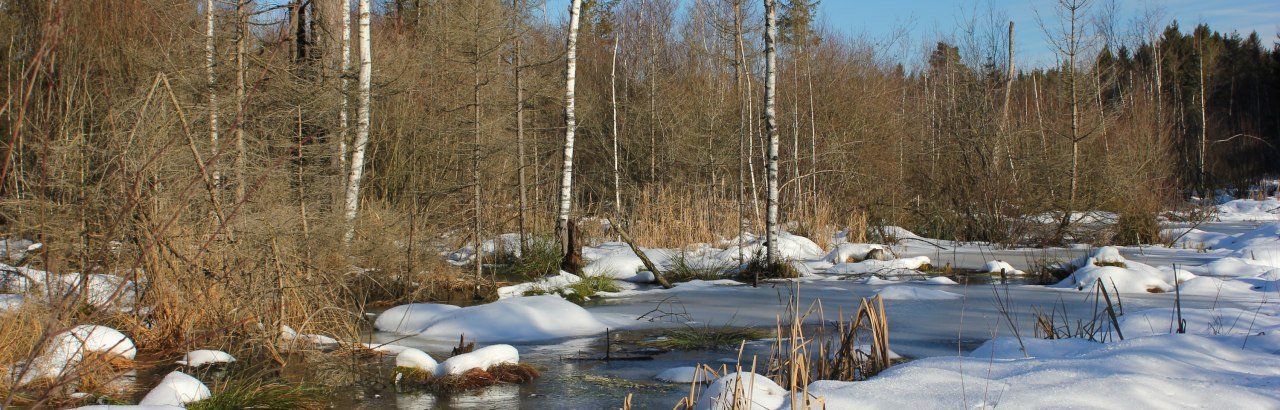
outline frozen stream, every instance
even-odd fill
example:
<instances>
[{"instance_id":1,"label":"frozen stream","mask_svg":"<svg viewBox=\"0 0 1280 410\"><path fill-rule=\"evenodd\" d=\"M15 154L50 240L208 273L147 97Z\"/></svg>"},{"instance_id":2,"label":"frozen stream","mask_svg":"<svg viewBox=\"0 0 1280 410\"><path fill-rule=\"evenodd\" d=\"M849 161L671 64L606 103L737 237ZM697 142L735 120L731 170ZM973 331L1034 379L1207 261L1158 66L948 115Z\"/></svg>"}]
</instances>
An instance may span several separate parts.
<instances>
[{"instance_id":1,"label":"frozen stream","mask_svg":"<svg viewBox=\"0 0 1280 410\"><path fill-rule=\"evenodd\" d=\"M437 408L618 408L626 394L634 393L636 408L668 408L688 392L688 385L661 384L652 377L667 368L717 362L737 355L732 351L674 352L657 355L653 361L582 362L561 360L578 352L599 353L604 345L601 337L518 346L523 360L543 369L542 378L524 386L498 386L476 394L440 399L428 394L402 393L355 400L357 408L389 408L414 409ZM1035 321L1034 308L1066 310L1071 320L1090 321L1096 309L1090 293L1028 285L933 285L906 282L908 286L949 291L965 296L954 300L886 300L892 350L910 358L963 355L990 338L1014 334L997 305L995 291L1008 295L1009 308L1022 335L1029 338ZM827 321L855 311L861 298L868 297L885 286L829 278L799 282L769 283L756 288L745 285L695 287L689 290L652 291L626 297L603 299L587 309L611 326L628 330L691 326L742 326L772 328L786 308L790 292L798 286L803 307L821 305ZM1002 259L1023 270L1035 259L1047 257L1068 260L1086 253L1086 249L1032 249L998 250L973 246L942 250L921 244L899 249L900 256L926 255L938 266L948 262L959 268L976 268L988 260ZM1222 255L1198 253L1195 249L1121 248L1124 257L1155 266L1204 264ZM1183 308L1211 308L1234 307L1256 312L1262 303L1273 303L1280 295L1267 295L1269 300L1182 295ZM1174 293L1156 294L1125 294L1120 301L1125 312L1174 306ZM398 340L398 344L422 348L438 357L447 354L451 343L436 343L410 338ZM1210 232L1239 233L1257 226L1249 223L1217 223L1198 228ZM769 342L761 341L749 344L747 355L756 354L761 362L768 356ZM679 315L664 321L635 320L655 310ZM1172 320L1149 323L1153 330L1170 329ZM382 333L374 334L375 341L392 341L401 337ZM819 325L816 314L807 323Z\"/></svg>"}]
</instances>

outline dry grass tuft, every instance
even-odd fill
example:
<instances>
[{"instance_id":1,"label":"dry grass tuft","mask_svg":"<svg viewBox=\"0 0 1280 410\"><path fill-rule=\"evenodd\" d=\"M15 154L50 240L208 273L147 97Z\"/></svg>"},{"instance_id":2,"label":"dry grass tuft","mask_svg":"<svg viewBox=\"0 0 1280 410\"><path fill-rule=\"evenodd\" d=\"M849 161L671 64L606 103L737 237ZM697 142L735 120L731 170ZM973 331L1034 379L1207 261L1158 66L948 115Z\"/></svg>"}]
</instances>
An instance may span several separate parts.
<instances>
[{"instance_id":1,"label":"dry grass tuft","mask_svg":"<svg viewBox=\"0 0 1280 410\"><path fill-rule=\"evenodd\" d=\"M525 383L540 377L540 372L534 367L526 363L517 364L501 364L492 366L487 369L472 369L460 375L448 375L440 377L436 377L430 372L415 368L397 367L396 372L401 375L399 381L401 385L419 388L438 394L455 394L484 388L504 383L513 384Z\"/></svg>"}]
</instances>

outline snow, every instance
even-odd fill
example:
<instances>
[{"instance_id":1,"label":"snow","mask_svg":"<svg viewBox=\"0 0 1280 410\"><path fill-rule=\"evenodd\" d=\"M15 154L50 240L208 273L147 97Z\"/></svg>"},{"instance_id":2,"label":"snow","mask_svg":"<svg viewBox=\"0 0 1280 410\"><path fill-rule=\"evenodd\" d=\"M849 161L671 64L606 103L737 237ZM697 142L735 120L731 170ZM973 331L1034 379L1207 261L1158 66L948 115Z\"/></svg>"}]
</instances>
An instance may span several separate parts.
<instances>
[{"instance_id":1,"label":"snow","mask_svg":"<svg viewBox=\"0 0 1280 410\"><path fill-rule=\"evenodd\" d=\"M557 275L542 278L532 282L528 282L499 288L498 293L500 299L504 299L522 296L526 292L532 290L541 290L549 292L581 281L580 277L564 271L560 271Z\"/></svg>"},{"instance_id":2,"label":"snow","mask_svg":"<svg viewBox=\"0 0 1280 410\"><path fill-rule=\"evenodd\" d=\"M1166 281L1166 276L1172 276L1172 272L1166 273L1149 265L1130 261L1121 256L1117 248L1108 246L1096 249L1089 255L1074 260L1070 265L1078 267L1069 277L1050 287L1054 288L1073 289L1092 292L1100 279L1109 291L1115 293L1156 293L1173 291L1175 287Z\"/></svg>"},{"instance_id":3,"label":"snow","mask_svg":"<svg viewBox=\"0 0 1280 410\"><path fill-rule=\"evenodd\" d=\"M1000 260L993 260L987 262L980 271L983 273L999 273L1003 272L1008 275L1024 275L1024 272L1015 268L1007 262Z\"/></svg>"},{"instance_id":4,"label":"snow","mask_svg":"<svg viewBox=\"0 0 1280 410\"><path fill-rule=\"evenodd\" d=\"M874 273L883 275L912 274L918 274L916 270L925 265L930 263L930 259L926 256L914 256L916 257L900 258L887 261L871 260L866 260L854 263L843 263L837 264L827 270L827 274L859 274Z\"/></svg>"},{"instance_id":5,"label":"snow","mask_svg":"<svg viewBox=\"0 0 1280 410\"><path fill-rule=\"evenodd\" d=\"M228 363L237 361L233 356L225 352L217 350L196 350L187 353L182 360L178 360L176 363L183 366L197 367L209 364Z\"/></svg>"},{"instance_id":6,"label":"snow","mask_svg":"<svg viewBox=\"0 0 1280 410\"><path fill-rule=\"evenodd\" d=\"M940 276L934 276L936 277L931 277L922 281L922 283L932 285L958 285L958 283L951 279L946 277Z\"/></svg>"},{"instance_id":7,"label":"snow","mask_svg":"<svg viewBox=\"0 0 1280 410\"><path fill-rule=\"evenodd\" d=\"M1194 228L1171 228L1161 230L1161 237L1170 240L1174 240L1173 244L1185 248L1198 248L1202 247L1208 249L1216 248L1221 241L1225 238L1230 238L1231 235L1215 232L1210 232Z\"/></svg>"},{"instance_id":8,"label":"snow","mask_svg":"<svg viewBox=\"0 0 1280 410\"><path fill-rule=\"evenodd\" d=\"M698 383L705 383L710 381L710 375L707 371L702 370L698 367L676 367L662 371L653 378L657 380L670 383L690 384L697 380Z\"/></svg>"},{"instance_id":9,"label":"snow","mask_svg":"<svg viewBox=\"0 0 1280 410\"><path fill-rule=\"evenodd\" d=\"M1199 275L1222 277L1252 277L1271 269L1271 266L1263 265L1253 261L1236 257L1224 257L1200 266L1186 267L1186 269Z\"/></svg>"},{"instance_id":10,"label":"snow","mask_svg":"<svg viewBox=\"0 0 1280 410\"><path fill-rule=\"evenodd\" d=\"M579 306L555 296L543 295L505 299L488 304L449 310L443 313L429 312L421 320L406 309L403 320L425 325L417 336L435 340L457 340L460 335L465 335L466 339L482 342L531 342L594 335L604 332L605 326L590 313Z\"/></svg>"},{"instance_id":11,"label":"snow","mask_svg":"<svg viewBox=\"0 0 1280 410\"><path fill-rule=\"evenodd\" d=\"M697 410L726 410L730 409L773 410L781 408L785 402L789 392L766 377L755 373L736 372L724 376L712 382L701 394L696 406Z\"/></svg>"},{"instance_id":12,"label":"snow","mask_svg":"<svg viewBox=\"0 0 1280 410\"><path fill-rule=\"evenodd\" d=\"M502 364L519 364L519 354L516 348L510 345L499 344L477 349L469 353L459 354L448 359L439 365L436 375L458 375L463 374L472 369L485 369ZM399 362L399 356L396 361Z\"/></svg>"},{"instance_id":13,"label":"snow","mask_svg":"<svg viewBox=\"0 0 1280 410\"><path fill-rule=\"evenodd\" d=\"M909 286L897 285L886 287L875 293L886 300L949 300L962 298L962 295L950 292L933 289L927 289Z\"/></svg>"},{"instance_id":14,"label":"snow","mask_svg":"<svg viewBox=\"0 0 1280 410\"><path fill-rule=\"evenodd\" d=\"M189 403L209 398L211 393L207 386L197 379L179 371L174 371L165 376L163 380L138 403L144 406L182 406Z\"/></svg>"},{"instance_id":15,"label":"snow","mask_svg":"<svg viewBox=\"0 0 1280 410\"><path fill-rule=\"evenodd\" d=\"M1005 336L989 340L971 352L967 357L979 359L1022 359L1027 358L1050 359L1059 359L1074 356L1100 348L1100 342L1077 338L1055 339L1051 340L1025 336L1020 338ZM1025 355L1023 350L1025 346Z\"/></svg>"},{"instance_id":16,"label":"snow","mask_svg":"<svg viewBox=\"0 0 1280 410\"><path fill-rule=\"evenodd\" d=\"M1253 293L1252 286L1248 283L1236 280L1224 280L1217 278L1207 277L1196 277L1185 281L1179 285L1178 290L1181 294L1188 295L1219 296L1234 296L1249 295Z\"/></svg>"},{"instance_id":17,"label":"snow","mask_svg":"<svg viewBox=\"0 0 1280 410\"><path fill-rule=\"evenodd\" d=\"M1256 335L1260 333L1275 333L1280 330L1280 317L1262 314L1254 310L1247 310L1234 308L1196 309L1182 308L1181 317L1185 324L1184 328L1187 333L1205 335ZM1119 318L1120 328L1127 339L1143 336L1165 335L1176 332L1176 312L1171 308L1156 308L1135 312L1128 312Z\"/></svg>"},{"instance_id":18,"label":"snow","mask_svg":"<svg viewBox=\"0 0 1280 410\"><path fill-rule=\"evenodd\" d=\"M0 294L0 313L12 310L18 310L23 304L26 298L22 295L12 294Z\"/></svg>"},{"instance_id":19,"label":"snow","mask_svg":"<svg viewBox=\"0 0 1280 410\"><path fill-rule=\"evenodd\" d=\"M331 337L319 334L305 334L299 333L291 327L286 325L281 325L281 340L287 343L286 350L294 348L299 343L310 345L322 349L336 348L339 344L337 340Z\"/></svg>"},{"instance_id":20,"label":"snow","mask_svg":"<svg viewBox=\"0 0 1280 410\"><path fill-rule=\"evenodd\" d=\"M422 370L438 376L438 368L439 364L433 357L419 349L411 348L405 348L396 355L395 362L397 367L404 367Z\"/></svg>"},{"instance_id":21,"label":"snow","mask_svg":"<svg viewBox=\"0 0 1280 410\"><path fill-rule=\"evenodd\" d=\"M841 243L836 245L834 249L828 253L822 259L828 262L835 263L857 262L864 260L872 250L879 249L883 250L887 249L883 245L875 244L849 243Z\"/></svg>"},{"instance_id":22,"label":"snow","mask_svg":"<svg viewBox=\"0 0 1280 410\"><path fill-rule=\"evenodd\" d=\"M1280 219L1280 199L1274 197L1261 200L1243 199L1237 199L1226 202L1217 206L1216 218L1220 221L1275 221Z\"/></svg>"},{"instance_id":23,"label":"snow","mask_svg":"<svg viewBox=\"0 0 1280 410\"><path fill-rule=\"evenodd\" d=\"M388 354L393 354L397 355L402 352L412 348L391 343L362 343L363 346L379 353Z\"/></svg>"},{"instance_id":24,"label":"snow","mask_svg":"<svg viewBox=\"0 0 1280 410\"><path fill-rule=\"evenodd\" d=\"M617 242L609 242L596 247L583 247L583 256L588 262L583 269L583 274L588 277L603 276L618 280L635 281L651 280L652 276L639 274L647 270L639 256L635 254L627 243ZM668 259L668 252L661 250L642 250L646 256L656 264L661 265L663 261Z\"/></svg>"},{"instance_id":25,"label":"snow","mask_svg":"<svg viewBox=\"0 0 1280 410\"><path fill-rule=\"evenodd\" d=\"M68 294L83 295L88 303L99 308L126 308L133 305L134 283L120 276L103 274L92 274L82 275L77 273L67 274L60 274L24 267L15 267L0 263L0 292L21 293L39 290L42 297L53 298ZM80 282L87 278L87 292Z\"/></svg>"},{"instance_id":26,"label":"snow","mask_svg":"<svg viewBox=\"0 0 1280 410\"><path fill-rule=\"evenodd\" d=\"M1236 235L1229 239L1225 239L1219 243L1222 248L1232 250L1232 256L1248 260L1253 263L1275 267L1280 267L1280 222L1272 222L1261 226L1254 230Z\"/></svg>"},{"instance_id":27,"label":"snow","mask_svg":"<svg viewBox=\"0 0 1280 410\"><path fill-rule=\"evenodd\" d=\"M778 255L783 259L801 260L818 258L824 254L823 249L811 240L802 236L783 232L776 238L778 246ZM763 257L765 250L764 242L766 238L762 236L750 241L743 245L734 245L720 252L718 258L724 260L739 260L739 246L747 258L752 259L758 255Z\"/></svg>"},{"instance_id":28,"label":"snow","mask_svg":"<svg viewBox=\"0 0 1280 410\"><path fill-rule=\"evenodd\" d=\"M44 352L33 360L31 367L23 379L24 383L46 378L57 378L71 371L89 352L111 354L133 360L136 354L136 349L132 340L119 331L108 327L95 325L78 325L51 338Z\"/></svg>"},{"instance_id":29,"label":"snow","mask_svg":"<svg viewBox=\"0 0 1280 410\"><path fill-rule=\"evenodd\" d=\"M426 328L443 314L460 309L460 307L446 304L424 303L411 304L395 306L379 314L375 320L374 325L376 330L404 334L414 334L419 333Z\"/></svg>"},{"instance_id":30,"label":"snow","mask_svg":"<svg viewBox=\"0 0 1280 410\"><path fill-rule=\"evenodd\" d=\"M1241 348L1240 339L1191 335L1175 335L1132 339L1107 344L1053 341L1033 349L1039 358L1023 359L1018 351L1015 358L992 358L990 353L968 357L937 357L918 360L893 367L867 381L859 382L818 381L808 385L808 392L822 400L827 408L937 408L949 405L959 407L1076 408L1219 408L1228 403L1231 408L1275 408L1280 401L1280 391L1274 388L1280 381L1280 357L1271 352L1280 340L1275 336L1260 337L1270 340L1251 340L1248 346ZM1011 356L1008 348L1002 348L999 356ZM1012 350L1018 350L1014 340Z\"/></svg>"}]
</instances>

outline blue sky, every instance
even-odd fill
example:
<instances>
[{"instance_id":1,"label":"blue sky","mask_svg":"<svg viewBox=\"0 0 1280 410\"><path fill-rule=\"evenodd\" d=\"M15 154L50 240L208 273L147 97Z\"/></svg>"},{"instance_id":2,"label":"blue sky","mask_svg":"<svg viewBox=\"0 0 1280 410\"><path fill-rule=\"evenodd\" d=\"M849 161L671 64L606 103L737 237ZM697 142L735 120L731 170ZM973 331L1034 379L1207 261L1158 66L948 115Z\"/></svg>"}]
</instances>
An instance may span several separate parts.
<instances>
[{"instance_id":1,"label":"blue sky","mask_svg":"<svg viewBox=\"0 0 1280 410\"><path fill-rule=\"evenodd\" d=\"M1053 16L1054 0L974 0L968 1L944 0L822 0L820 13L828 27L848 35L867 36L883 41L899 28L906 27L910 37L904 45L889 49L896 53L920 54L922 45L940 38L950 38L976 13L983 20L989 9L1015 22L1015 48L1021 65L1042 66L1052 64L1053 56L1044 32L1036 18L1037 11L1046 18ZM1125 35L1132 19L1153 6L1162 10L1167 22L1176 19L1184 30L1202 22L1219 31L1228 32L1236 30L1244 35L1256 30L1267 46L1277 41L1276 33L1280 30L1280 0L1115 0L1119 16L1120 35ZM1110 0L1095 1L1092 7L1096 10ZM915 55L905 55L906 59L919 58Z\"/></svg>"}]
</instances>

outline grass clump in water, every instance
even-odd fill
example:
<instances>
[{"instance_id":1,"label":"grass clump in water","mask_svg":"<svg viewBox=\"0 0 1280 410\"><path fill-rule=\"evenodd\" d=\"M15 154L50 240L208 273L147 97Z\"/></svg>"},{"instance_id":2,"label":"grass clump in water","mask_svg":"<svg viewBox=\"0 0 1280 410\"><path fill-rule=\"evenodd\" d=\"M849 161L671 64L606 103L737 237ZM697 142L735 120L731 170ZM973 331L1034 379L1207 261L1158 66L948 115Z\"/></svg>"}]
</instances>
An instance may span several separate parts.
<instances>
[{"instance_id":1,"label":"grass clump in water","mask_svg":"<svg viewBox=\"0 0 1280 410\"><path fill-rule=\"evenodd\" d=\"M398 382L401 385L419 388L437 394L455 394L488 387L500 384L519 384L528 382L540 377L540 373L534 366L524 363L515 364L508 363L492 366L486 369L472 369L462 374L436 377L430 372L414 368L396 367Z\"/></svg>"},{"instance_id":2,"label":"grass clump in water","mask_svg":"<svg viewBox=\"0 0 1280 410\"><path fill-rule=\"evenodd\" d=\"M682 252L671 256L671 267L663 273L666 279L672 283L688 282L694 280L714 280L723 278L732 266L728 263L720 262L716 265L708 266L696 266L690 263L688 256Z\"/></svg>"},{"instance_id":3,"label":"grass clump in water","mask_svg":"<svg viewBox=\"0 0 1280 410\"><path fill-rule=\"evenodd\" d=\"M327 407L324 397L327 393L321 388L303 384L288 384L283 381L257 377L241 379L230 378L214 384L211 388L213 394L207 399L188 404L187 408L191 410L256 409L318 409Z\"/></svg>"},{"instance_id":4,"label":"grass clump in water","mask_svg":"<svg viewBox=\"0 0 1280 410\"><path fill-rule=\"evenodd\" d=\"M547 288L537 287L528 290L523 293L524 296L533 296L551 294L555 294L573 303L580 305L584 304L600 292L619 292L621 289L614 280L606 275L586 277L577 282L558 288Z\"/></svg>"},{"instance_id":5,"label":"grass clump in water","mask_svg":"<svg viewBox=\"0 0 1280 410\"><path fill-rule=\"evenodd\" d=\"M672 331L659 338L640 342L639 345L666 350L702 350L725 349L737 347L744 341L760 339L770 335L762 330L747 328L738 328L726 326L717 328L708 327L700 328L691 327Z\"/></svg>"}]
</instances>

